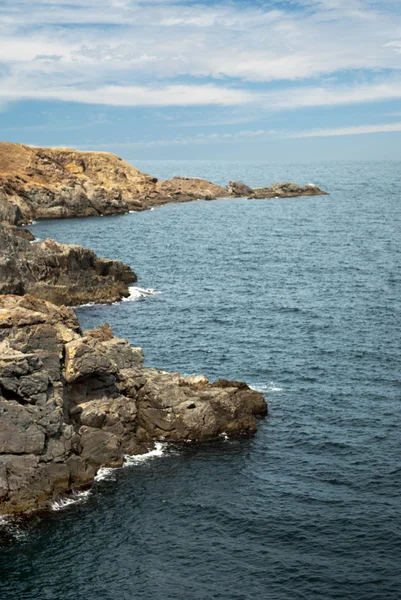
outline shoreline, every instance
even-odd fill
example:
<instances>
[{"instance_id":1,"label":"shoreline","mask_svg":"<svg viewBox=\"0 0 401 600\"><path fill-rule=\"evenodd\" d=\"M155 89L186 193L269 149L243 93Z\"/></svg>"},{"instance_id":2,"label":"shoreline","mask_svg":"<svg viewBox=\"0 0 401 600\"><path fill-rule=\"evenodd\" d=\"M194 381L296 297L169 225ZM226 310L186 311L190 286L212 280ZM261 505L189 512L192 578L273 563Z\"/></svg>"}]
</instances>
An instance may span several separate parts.
<instances>
[{"instance_id":1,"label":"shoreline","mask_svg":"<svg viewBox=\"0 0 401 600\"><path fill-rule=\"evenodd\" d=\"M90 305L117 302L129 294L128 283L136 281L136 276L126 264L97 257L81 247L64 245L49 240L32 245L15 230L10 239L21 261L11 268L10 282L32 252L32 258L27 273L32 273L32 265L43 264L48 283L42 289L34 279L29 290L19 286L20 295L0 295L0 408L5 418L0 425L0 514L25 514L46 508L55 498L86 486L92 486L99 469L123 467L125 455L140 455L154 448L158 440L197 443L218 439L222 436L250 435L255 432L257 419L265 416L268 410L264 395L241 382L221 380L213 383L202 375L187 376L144 368L142 348L132 348L127 341L115 337L107 324L83 333L73 309L48 303L50 291L58 304L65 305L67 296L60 295L60 273L64 278L64 288L71 294L72 281L88 294L86 275L89 262L101 276L112 274L116 282L124 275L126 290L118 297L92 299L104 281L96 280L89 291ZM125 205L121 192L113 192L116 202L109 204L107 215L141 211L173 202L245 197L257 191L258 197L296 196L306 191L295 184L278 184L274 187L253 190L241 183L230 182L227 189L215 187L212 194L205 186L214 186L202 179L178 177L160 184L164 194L171 184L175 192L167 199L159 194L148 198L148 205ZM103 216L97 207L97 214L48 212L31 214L30 220L95 216ZM158 181L131 168L141 182L154 187ZM325 194L320 189L310 184L307 195ZM77 151L66 151L69 159L81 160ZM52 265L56 265L57 287L53 284ZM193 185L202 189L202 197L193 193ZM104 154L111 162L122 159ZM81 173L87 173L87 166L80 163ZM58 207L62 207L64 200L57 196ZM21 428L31 432L26 440ZM75 259L70 261L71 251Z\"/></svg>"}]
</instances>

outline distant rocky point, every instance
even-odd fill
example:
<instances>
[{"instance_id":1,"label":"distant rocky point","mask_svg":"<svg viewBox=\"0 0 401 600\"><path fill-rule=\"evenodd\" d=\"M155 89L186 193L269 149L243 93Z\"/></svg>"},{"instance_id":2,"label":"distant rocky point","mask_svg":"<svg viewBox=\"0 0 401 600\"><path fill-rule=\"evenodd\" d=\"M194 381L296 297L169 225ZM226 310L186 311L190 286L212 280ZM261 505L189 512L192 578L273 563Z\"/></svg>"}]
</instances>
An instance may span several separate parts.
<instances>
[{"instance_id":1,"label":"distant rocky point","mask_svg":"<svg viewBox=\"0 0 401 600\"><path fill-rule=\"evenodd\" d=\"M25 145L2 142L0 146L0 220L17 225L37 219L108 215L145 210L151 207L171 202L180 202L204 199L208 200L236 196L256 198L267 198L325 194L322 190L312 185L301 187L291 183L274 184L268 188L253 189L240 182L232 182L225 188L199 178L177 177L163 181L139 171L116 155L100 152L87 152L57 148L37 148Z\"/></svg>"},{"instance_id":2,"label":"distant rocky point","mask_svg":"<svg viewBox=\"0 0 401 600\"><path fill-rule=\"evenodd\" d=\"M329 195L314 184L308 184L302 187L295 183L289 182L281 182L272 184L270 187L258 188L250 188L241 182L232 182L230 181L227 188L231 195L239 197L247 197L251 199L288 198L304 196Z\"/></svg>"},{"instance_id":3,"label":"distant rocky point","mask_svg":"<svg viewBox=\"0 0 401 600\"><path fill-rule=\"evenodd\" d=\"M263 396L243 383L220 380L212 384L203 375L187 376L144 368L142 350L131 347L127 341L114 337L108 324L91 331L82 332L74 312L66 307L58 307L32 296L2 295L0 299L0 515L28 512L45 507L60 494L92 483L100 467L121 467L125 456L145 452L153 447L155 440L170 440L192 442L214 439L222 435L251 433L255 431L257 417L263 417L268 411Z\"/></svg>"}]
</instances>

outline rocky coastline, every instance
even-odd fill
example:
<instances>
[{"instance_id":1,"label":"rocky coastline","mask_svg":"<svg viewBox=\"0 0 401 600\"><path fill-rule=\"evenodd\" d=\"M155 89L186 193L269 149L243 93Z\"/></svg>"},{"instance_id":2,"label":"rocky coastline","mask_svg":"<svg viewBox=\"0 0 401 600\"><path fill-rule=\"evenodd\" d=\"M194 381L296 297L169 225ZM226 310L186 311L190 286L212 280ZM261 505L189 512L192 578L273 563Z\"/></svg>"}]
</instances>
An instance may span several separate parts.
<instances>
[{"instance_id":1,"label":"rocky coastline","mask_svg":"<svg viewBox=\"0 0 401 600\"><path fill-rule=\"evenodd\" d=\"M115 337L107 324L90 331L82 332L73 309L57 306L33 296L1 295L0 300L0 515L27 513L46 507L60 494L92 483L100 467L121 467L125 456L144 452L152 448L156 440L171 440L185 442L198 442L213 439L223 434L249 434L255 431L257 418L267 414L267 406L263 396L243 383L221 380L211 384L203 375L185 376L143 367L142 348L132 348L127 341Z\"/></svg>"},{"instance_id":2,"label":"rocky coastline","mask_svg":"<svg viewBox=\"0 0 401 600\"><path fill-rule=\"evenodd\" d=\"M129 295L129 286L138 279L129 266L119 261L100 258L91 250L50 240L39 243L29 231L17 226L36 219L106 215L145 210L164 203L246 196L251 199L322 195L326 193L312 184L302 187L292 183L278 183L266 188L253 189L240 182L231 182L224 188L202 179L179 177L160 182L152 176L142 173L118 157L107 153L81 152L65 149L44 149L0 142L0 516L27 513L46 507L61 494L92 484L100 467L121 467L125 456L143 453L153 448L156 441L197 442L215 439L222 435L252 434L256 429L257 419L267 415L267 405L263 395L241 382L220 380L212 384L204 375L185 376L143 367L143 349L133 347L125 340L115 337L107 323L91 331L82 331L74 311L67 307L92 302L97 303L116 302Z\"/></svg>"},{"instance_id":3,"label":"rocky coastline","mask_svg":"<svg viewBox=\"0 0 401 600\"><path fill-rule=\"evenodd\" d=\"M98 152L83 152L75 150L52 148L36 148L20 144L0 142L0 222L5 221L13 225L19 225L38 219L109 215L146 210L152 207L172 202L182 202L234 197L271 198L322 195L327 194L312 184L302 187L292 183L278 183L266 188L253 189L240 182L229 182L226 188L199 178L174 177L170 180L160 181L150 175L142 173L114 154Z\"/></svg>"}]
</instances>

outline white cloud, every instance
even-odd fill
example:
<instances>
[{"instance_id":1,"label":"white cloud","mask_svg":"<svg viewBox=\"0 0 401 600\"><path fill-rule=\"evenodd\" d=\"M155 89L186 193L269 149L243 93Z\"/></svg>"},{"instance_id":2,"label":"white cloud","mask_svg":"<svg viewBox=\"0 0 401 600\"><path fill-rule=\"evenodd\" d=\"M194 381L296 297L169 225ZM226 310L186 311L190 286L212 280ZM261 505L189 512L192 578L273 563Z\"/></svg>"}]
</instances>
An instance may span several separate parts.
<instances>
[{"instance_id":1,"label":"white cloud","mask_svg":"<svg viewBox=\"0 0 401 600\"><path fill-rule=\"evenodd\" d=\"M379 80L370 84L354 85L333 85L325 87L312 87L288 88L275 93L265 95L266 102L271 108L284 109L292 109L305 107L348 105L391 100L401 98L401 78L390 78Z\"/></svg>"},{"instance_id":2,"label":"white cloud","mask_svg":"<svg viewBox=\"0 0 401 600\"><path fill-rule=\"evenodd\" d=\"M68 85L76 85L71 70L78 70L87 81L98 80L105 85L116 74L127 84L138 75L166 79L180 76L222 78L227 77L251 81L294 80L330 74L341 70L391 68L400 70L401 66L393 44L399 37L399 24L392 14L369 8L369 3L350 0L288 3L288 10L263 8L249 4L220 3L213 6L186 2L156 0L151 2L77 0L54 2L43 0L28 3L21 0L6 0L0 10L0 59L23 78L38 55L61 56L53 71L57 76L69 78ZM381 2L381 9L385 8L389 0Z\"/></svg>"},{"instance_id":3,"label":"white cloud","mask_svg":"<svg viewBox=\"0 0 401 600\"><path fill-rule=\"evenodd\" d=\"M305 131L290 133L284 136L290 138L300 138L325 137L371 134L389 132L401 132L401 122L397 123L377 125L368 125L354 126L330 129L320 129Z\"/></svg>"},{"instance_id":4,"label":"white cloud","mask_svg":"<svg viewBox=\"0 0 401 600\"><path fill-rule=\"evenodd\" d=\"M393 100L401 97L401 78L391 78L374 83L354 86L334 85L323 87L304 86L300 87L289 87L274 92L252 91L243 87L234 87L212 84L155 85L151 86L138 85L124 86L115 85L88 87L84 81L78 86L55 85L52 75L47 82L35 82L35 73L32 73L28 85L22 87L18 78L9 77L0 89L0 100L6 102L15 99L29 99L52 100L98 105L123 106L202 106L210 105L223 106L246 106L271 111L291 110L312 107L348 105Z\"/></svg>"},{"instance_id":5,"label":"white cloud","mask_svg":"<svg viewBox=\"0 0 401 600\"><path fill-rule=\"evenodd\" d=\"M401 131L401 122L391 124L352 126L337 128L318 129L293 132L260 129L258 130L244 130L231 133L220 133L216 132L205 134L200 134L193 136L187 136L171 139L162 139L150 140L110 142L106 144L95 144L78 146L78 149L87 150L101 150L139 148L165 147L188 146L210 144L222 144L245 141L264 141L274 139L289 139L359 135Z\"/></svg>"},{"instance_id":6,"label":"white cloud","mask_svg":"<svg viewBox=\"0 0 401 600\"><path fill-rule=\"evenodd\" d=\"M247 91L212 85L173 85L156 87L134 86L106 86L90 89L82 89L63 87L50 87L46 89L36 87L23 89L13 89L11 79L4 88L0 90L0 98L5 100L15 98L28 99L56 100L91 104L121 106L182 106L215 105L231 106L251 103L254 99L253 95Z\"/></svg>"}]
</instances>

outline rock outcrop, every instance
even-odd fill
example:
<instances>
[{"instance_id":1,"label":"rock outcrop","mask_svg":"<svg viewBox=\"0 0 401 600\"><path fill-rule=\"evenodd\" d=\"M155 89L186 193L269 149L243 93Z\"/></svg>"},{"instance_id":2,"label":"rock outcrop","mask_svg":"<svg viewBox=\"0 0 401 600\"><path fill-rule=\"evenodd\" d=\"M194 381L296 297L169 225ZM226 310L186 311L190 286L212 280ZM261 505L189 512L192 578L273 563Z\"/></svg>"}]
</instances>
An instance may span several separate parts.
<instances>
[{"instance_id":1,"label":"rock outcrop","mask_svg":"<svg viewBox=\"0 0 401 600\"><path fill-rule=\"evenodd\" d=\"M134 272L122 262L100 258L92 251L75 245L60 244L50 239L40 243L32 243L34 236L27 230L0 224L0 294L22 294L29 293L57 304L77 305L92 302L113 302L129 295L128 285L137 280Z\"/></svg>"},{"instance_id":2,"label":"rock outcrop","mask_svg":"<svg viewBox=\"0 0 401 600\"><path fill-rule=\"evenodd\" d=\"M253 192L252 188L251 188L242 182L236 182L230 181L228 185L227 186L227 190L230 195L237 197L246 197L252 194Z\"/></svg>"},{"instance_id":3,"label":"rock outcrop","mask_svg":"<svg viewBox=\"0 0 401 600\"><path fill-rule=\"evenodd\" d=\"M77 217L116 214L144 210L150 206L172 202L195 200L201 198L214 198L227 195L226 189L200 179L174 178L170 181L160 182L152 176L142 173L120 158L112 154L99 152L81 152L76 150L52 148L36 148L20 144L14 144L3 142L0 146L0 221L6 221L16 225L36 219Z\"/></svg>"},{"instance_id":4,"label":"rock outcrop","mask_svg":"<svg viewBox=\"0 0 401 600\"><path fill-rule=\"evenodd\" d=\"M122 465L125 454L141 453L151 448L155 440L198 441L215 438L224 432L228 434L251 433L256 429L256 418L266 414L267 408L263 396L242 383L225 381L211 383L203 376L184 377L143 367L142 349L131 347L127 341L114 337L110 327L106 325L91 331L82 332L74 312L66 307L58 307L32 296L2 295L0 299L0 515L27 512L46 506L58 494L92 482L97 471L102 466L117 467Z\"/></svg>"},{"instance_id":5,"label":"rock outcrop","mask_svg":"<svg viewBox=\"0 0 401 600\"><path fill-rule=\"evenodd\" d=\"M308 184L303 187L291 182L281 182L272 184L270 187L262 188L254 188L248 198L255 199L284 198L286 198L305 196L328 195L327 193L314 184Z\"/></svg>"}]
</instances>

